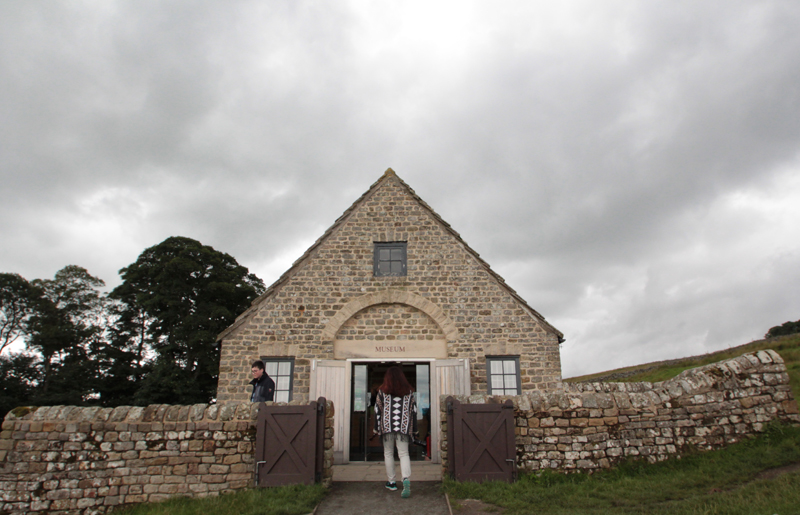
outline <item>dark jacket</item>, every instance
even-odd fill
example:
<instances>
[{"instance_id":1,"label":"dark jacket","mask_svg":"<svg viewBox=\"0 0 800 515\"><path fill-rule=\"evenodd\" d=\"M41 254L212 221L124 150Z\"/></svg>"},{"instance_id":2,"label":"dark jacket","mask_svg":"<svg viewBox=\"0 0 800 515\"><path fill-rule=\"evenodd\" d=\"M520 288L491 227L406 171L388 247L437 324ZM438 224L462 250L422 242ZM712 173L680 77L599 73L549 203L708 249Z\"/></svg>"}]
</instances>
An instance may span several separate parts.
<instances>
[{"instance_id":1,"label":"dark jacket","mask_svg":"<svg viewBox=\"0 0 800 515\"><path fill-rule=\"evenodd\" d=\"M273 401L274 397L275 385L274 381L270 378L265 371L258 380L254 379L249 383L254 387L251 396L251 402L262 402Z\"/></svg>"}]
</instances>

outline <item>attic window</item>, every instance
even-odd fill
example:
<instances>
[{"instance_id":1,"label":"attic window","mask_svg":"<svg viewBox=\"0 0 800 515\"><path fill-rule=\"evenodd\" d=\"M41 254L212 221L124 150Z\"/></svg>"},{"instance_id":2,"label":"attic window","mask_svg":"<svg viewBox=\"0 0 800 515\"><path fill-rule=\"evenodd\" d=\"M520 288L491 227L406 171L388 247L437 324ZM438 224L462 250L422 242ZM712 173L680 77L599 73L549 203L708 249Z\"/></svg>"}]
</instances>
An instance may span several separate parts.
<instances>
[{"instance_id":1,"label":"attic window","mask_svg":"<svg viewBox=\"0 0 800 515\"><path fill-rule=\"evenodd\" d=\"M407 276L407 242L374 242L373 275L377 277L382 276Z\"/></svg>"}]
</instances>

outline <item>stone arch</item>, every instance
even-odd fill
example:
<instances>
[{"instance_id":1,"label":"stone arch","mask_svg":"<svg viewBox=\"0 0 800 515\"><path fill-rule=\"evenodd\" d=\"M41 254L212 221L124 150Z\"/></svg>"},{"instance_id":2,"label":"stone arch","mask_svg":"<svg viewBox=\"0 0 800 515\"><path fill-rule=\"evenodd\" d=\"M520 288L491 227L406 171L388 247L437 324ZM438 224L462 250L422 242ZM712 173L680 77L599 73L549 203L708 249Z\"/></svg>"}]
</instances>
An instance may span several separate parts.
<instances>
[{"instance_id":1,"label":"stone arch","mask_svg":"<svg viewBox=\"0 0 800 515\"><path fill-rule=\"evenodd\" d=\"M332 341L342 326L353 316L360 311L370 306L378 304L405 304L413 307L428 315L441 329L448 342L456 341L458 333L457 327L441 308L434 303L414 293L390 289L361 296L349 302L334 316L328 322L322 333L322 341Z\"/></svg>"}]
</instances>

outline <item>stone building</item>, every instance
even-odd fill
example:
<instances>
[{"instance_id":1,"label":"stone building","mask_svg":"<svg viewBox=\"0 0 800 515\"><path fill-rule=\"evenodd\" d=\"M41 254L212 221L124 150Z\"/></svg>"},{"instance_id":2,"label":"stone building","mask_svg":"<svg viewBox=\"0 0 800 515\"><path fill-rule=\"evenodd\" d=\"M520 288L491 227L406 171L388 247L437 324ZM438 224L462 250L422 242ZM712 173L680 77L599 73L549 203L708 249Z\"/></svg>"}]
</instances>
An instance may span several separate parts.
<instances>
[{"instance_id":1,"label":"stone building","mask_svg":"<svg viewBox=\"0 0 800 515\"><path fill-rule=\"evenodd\" d=\"M246 401L249 397L250 363L262 358L276 384L276 401L305 401L323 396L333 401L336 408L334 454L337 463L383 458L379 441L370 437L371 393L381 382L387 367L399 363L418 394L420 439L425 445L413 445L415 458L439 461L440 394L516 395L525 391L555 389L561 380L559 345L564 337L512 289L408 185L389 169L245 312L219 336L221 347L218 401Z\"/></svg>"}]
</instances>

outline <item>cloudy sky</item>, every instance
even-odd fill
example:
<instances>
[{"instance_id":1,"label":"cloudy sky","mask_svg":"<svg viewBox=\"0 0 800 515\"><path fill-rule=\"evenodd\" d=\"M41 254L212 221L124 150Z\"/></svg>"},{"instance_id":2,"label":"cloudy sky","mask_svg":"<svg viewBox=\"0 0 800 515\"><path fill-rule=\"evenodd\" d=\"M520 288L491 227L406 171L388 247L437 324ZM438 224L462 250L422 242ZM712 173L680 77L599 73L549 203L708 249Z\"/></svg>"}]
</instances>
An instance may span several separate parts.
<instances>
[{"instance_id":1,"label":"cloudy sky","mask_svg":"<svg viewBox=\"0 0 800 515\"><path fill-rule=\"evenodd\" d=\"M224 1L5 1L0 5L0 271L47 279L66 264L78 264L115 287L119 269L133 262L141 251L173 235L190 237L232 255L269 285L390 166L535 308L566 335L562 356L564 377L650 361L703 353L759 339L770 326L800 318L800 5L797 1L374 2Z\"/></svg>"}]
</instances>

